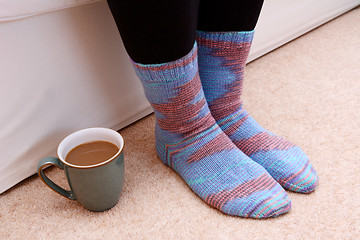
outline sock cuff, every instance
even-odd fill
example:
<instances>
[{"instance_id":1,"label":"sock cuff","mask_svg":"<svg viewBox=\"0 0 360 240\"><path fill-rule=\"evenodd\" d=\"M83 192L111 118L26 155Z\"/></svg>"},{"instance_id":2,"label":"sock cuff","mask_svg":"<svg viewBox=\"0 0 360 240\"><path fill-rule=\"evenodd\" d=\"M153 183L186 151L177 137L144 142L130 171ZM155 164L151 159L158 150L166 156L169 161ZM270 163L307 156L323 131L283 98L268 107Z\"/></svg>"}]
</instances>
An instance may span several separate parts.
<instances>
[{"instance_id":1,"label":"sock cuff","mask_svg":"<svg viewBox=\"0 0 360 240\"><path fill-rule=\"evenodd\" d=\"M164 82L173 81L182 77L186 75L195 75L197 71L198 67L197 50L197 43L195 42L193 47L189 53L183 57L177 60L165 63L157 64L146 64L136 63L135 61L131 60L134 68L137 75L142 81L147 82Z\"/></svg>"},{"instance_id":2,"label":"sock cuff","mask_svg":"<svg viewBox=\"0 0 360 240\"><path fill-rule=\"evenodd\" d=\"M254 30L250 31L232 32L215 32L197 31L197 41L200 46L205 45L209 47L224 47L239 46L239 43L251 43L253 39L254 34Z\"/></svg>"}]
</instances>

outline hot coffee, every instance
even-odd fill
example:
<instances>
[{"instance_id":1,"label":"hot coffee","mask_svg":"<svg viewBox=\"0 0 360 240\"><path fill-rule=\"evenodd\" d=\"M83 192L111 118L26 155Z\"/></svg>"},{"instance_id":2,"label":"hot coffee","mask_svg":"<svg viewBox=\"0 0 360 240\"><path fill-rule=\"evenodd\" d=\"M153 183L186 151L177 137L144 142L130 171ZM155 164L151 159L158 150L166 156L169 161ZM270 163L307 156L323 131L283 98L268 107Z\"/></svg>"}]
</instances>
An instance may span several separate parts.
<instances>
[{"instance_id":1,"label":"hot coffee","mask_svg":"<svg viewBox=\"0 0 360 240\"><path fill-rule=\"evenodd\" d=\"M98 164L107 160L113 157L119 150L117 146L112 143L104 141L95 141L91 142L84 143L72 149L66 156L65 161L73 165L86 166Z\"/></svg>"}]
</instances>

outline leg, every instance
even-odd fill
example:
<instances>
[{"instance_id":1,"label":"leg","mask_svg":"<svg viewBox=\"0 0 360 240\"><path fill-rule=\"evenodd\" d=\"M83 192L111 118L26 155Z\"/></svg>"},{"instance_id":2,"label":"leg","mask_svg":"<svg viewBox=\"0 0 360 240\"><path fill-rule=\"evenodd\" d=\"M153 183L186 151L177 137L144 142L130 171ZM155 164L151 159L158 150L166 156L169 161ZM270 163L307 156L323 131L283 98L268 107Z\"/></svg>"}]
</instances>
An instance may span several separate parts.
<instances>
[{"instance_id":1,"label":"leg","mask_svg":"<svg viewBox=\"0 0 360 240\"><path fill-rule=\"evenodd\" d=\"M250 31L254 29L259 17L259 16L264 0L230 0L218 1L200 0L199 16L198 23L198 30L212 32L246 31Z\"/></svg>"},{"instance_id":2,"label":"leg","mask_svg":"<svg viewBox=\"0 0 360 240\"><path fill-rule=\"evenodd\" d=\"M255 26L262 4L262 0L252 1L226 0L221 7L216 5L216 9L206 1L200 3L199 29L207 31L199 31L197 40L199 45L199 71L206 98L212 114L223 131L228 135L235 145L253 160L261 165L285 188L293 191L306 193L314 190L318 180L317 174L311 165L307 156L300 148L286 140L264 129L249 115L243 107L241 99L244 71L247 57L249 53ZM210 14L202 10L203 5L207 9L211 9ZM243 17L250 18L242 23ZM210 15L218 8L217 14ZM216 18L211 22L210 18Z\"/></svg>"},{"instance_id":3,"label":"leg","mask_svg":"<svg viewBox=\"0 0 360 240\"><path fill-rule=\"evenodd\" d=\"M162 63L172 61L184 56L193 48L196 36L198 9L199 2L195 0L183 0L179 1L159 0L154 1L142 0L108 0L108 4L110 8L126 49L131 59L136 62L146 64Z\"/></svg>"},{"instance_id":4,"label":"leg","mask_svg":"<svg viewBox=\"0 0 360 240\"><path fill-rule=\"evenodd\" d=\"M231 215L258 218L276 216L289 211L291 204L286 192L280 186L266 171L263 167L253 161L237 148L216 123L207 105L198 72L197 45L193 43L195 39L197 12L193 6L197 6L194 0L170 1L164 1L160 4L143 0L144 5L135 0L136 4L126 3L118 14L113 4L113 0L108 0L111 6L127 51L134 61L133 66L143 85L146 96L154 110L156 118L155 134L156 138L156 150L163 163L175 170L198 196L211 206ZM139 6L147 6L138 13ZM125 11L125 16L120 15Z\"/></svg>"}]
</instances>

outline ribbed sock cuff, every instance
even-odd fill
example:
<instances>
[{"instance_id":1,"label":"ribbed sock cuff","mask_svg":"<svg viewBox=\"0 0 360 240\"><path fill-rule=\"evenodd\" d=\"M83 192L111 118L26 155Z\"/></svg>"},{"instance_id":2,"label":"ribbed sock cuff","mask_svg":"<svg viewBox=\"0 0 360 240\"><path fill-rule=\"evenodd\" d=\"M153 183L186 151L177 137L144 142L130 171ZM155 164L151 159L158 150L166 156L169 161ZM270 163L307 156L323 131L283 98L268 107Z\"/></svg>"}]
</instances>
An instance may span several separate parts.
<instances>
[{"instance_id":1,"label":"ribbed sock cuff","mask_svg":"<svg viewBox=\"0 0 360 240\"><path fill-rule=\"evenodd\" d=\"M145 64L137 63L131 60L134 68L137 75L142 81L147 82L164 82L173 81L182 77L186 75L194 75L198 69L197 50L197 44L195 41L193 48L188 54L181 58L177 60L165 63L157 64Z\"/></svg>"},{"instance_id":2,"label":"ribbed sock cuff","mask_svg":"<svg viewBox=\"0 0 360 240\"><path fill-rule=\"evenodd\" d=\"M213 44L215 48L216 47L230 47L234 45L238 45L240 43L244 43L246 42L251 43L253 39L254 34L254 30L250 31L236 32L213 32L197 31L197 41L199 45L202 45L202 41L206 40L207 44L211 46ZM211 42L213 41L213 43L208 43Z\"/></svg>"}]
</instances>

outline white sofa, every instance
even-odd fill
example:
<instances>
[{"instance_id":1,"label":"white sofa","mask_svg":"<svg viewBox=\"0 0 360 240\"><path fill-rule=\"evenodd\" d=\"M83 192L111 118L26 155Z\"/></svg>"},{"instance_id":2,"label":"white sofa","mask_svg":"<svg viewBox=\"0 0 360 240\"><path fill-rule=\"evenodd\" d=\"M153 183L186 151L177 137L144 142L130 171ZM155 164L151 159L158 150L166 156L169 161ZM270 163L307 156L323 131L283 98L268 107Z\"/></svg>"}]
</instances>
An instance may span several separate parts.
<instances>
[{"instance_id":1,"label":"white sofa","mask_svg":"<svg viewBox=\"0 0 360 240\"><path fill-rule=\"evenodd\" d=\"M57 146L63 137L76 130L88 127L97 126L109 127L117 130L153 112L144 96L141 84L136 78L105 0L0 0L0 100L1 106L0 125L0 194L19 182L35 173L37 162L44 156L55 155ZM327 21L359 5L360 0L296 0L292 1L280 0L265 1L257 28L253 46L249 57L250 61L264 54Z\"/></svg>"}]
</instances>

